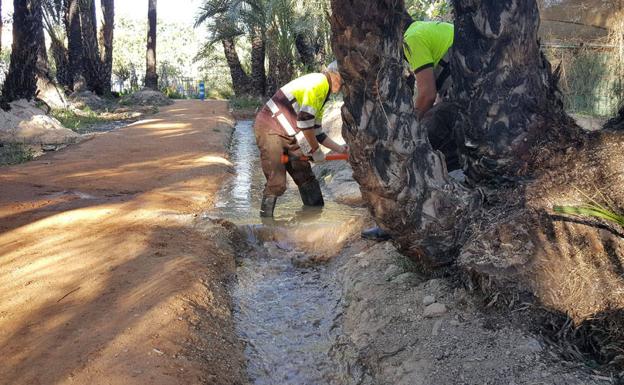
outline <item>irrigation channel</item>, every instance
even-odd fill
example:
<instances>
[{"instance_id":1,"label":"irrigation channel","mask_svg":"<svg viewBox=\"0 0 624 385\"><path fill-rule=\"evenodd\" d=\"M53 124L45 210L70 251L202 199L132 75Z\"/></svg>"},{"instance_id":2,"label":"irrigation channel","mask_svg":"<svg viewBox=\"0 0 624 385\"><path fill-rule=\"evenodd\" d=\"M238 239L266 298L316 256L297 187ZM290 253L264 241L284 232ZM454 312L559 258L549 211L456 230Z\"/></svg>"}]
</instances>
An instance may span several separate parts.
<instances>
[{"instance_id":1,"label":"irrigation channel","mask_svg":"<svg viewBox=\"0 0 624 385\"><path fill-rule=\"evenodd\" d=\"M342 290L334 278L335 266L332 259L338 255L348 238L359 230L364 212L362 208L355 208L334 203L325 193L326 206L321 210L303 208L296 186L291 180L286 194L278 200L274 220L261 222L258 214L264 180L251 122L243 121L237 124L231 148L231 160L236 169L236 178L221 190L216 208L207 215L233 222L245 234L248 244L237 262L237 279L231 288L237 333L244 342L249 380L255 384L349 384L359 382L352 366L345 362L338 362L344 354L333 354L341 334Z\"/></svg>"}]
</instances>

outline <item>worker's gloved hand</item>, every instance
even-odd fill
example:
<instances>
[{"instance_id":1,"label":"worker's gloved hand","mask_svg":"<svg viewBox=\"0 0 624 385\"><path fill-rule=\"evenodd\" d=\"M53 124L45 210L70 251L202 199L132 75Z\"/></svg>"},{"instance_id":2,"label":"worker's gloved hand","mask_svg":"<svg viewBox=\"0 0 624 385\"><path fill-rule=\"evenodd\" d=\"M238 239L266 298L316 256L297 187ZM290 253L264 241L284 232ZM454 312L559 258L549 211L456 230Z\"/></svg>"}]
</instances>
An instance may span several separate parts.
<instances>
[{"instance_id":1,"label":"worker's gloved hand","mask_svg":"<svg viewBox=\"0 0 624 385\"><path fill-rule=\"evenodd\" d=\"M346 144L340 146L341 148L338 152L342 154L348 154L350 149L350 147Z\"/></svg>"},{"instance_id":2,"label":"worker's gloved hand","mask_svg":"<svg viewBox=\"0 0 624 385\"><path fill-rule=\"evenodd\" d=\"M318 147L315 151L310 154L310 156L315 163L321 163L325 161L326 159L324 152L322 151L320 147Z\"/></svg>"}]
</instances>

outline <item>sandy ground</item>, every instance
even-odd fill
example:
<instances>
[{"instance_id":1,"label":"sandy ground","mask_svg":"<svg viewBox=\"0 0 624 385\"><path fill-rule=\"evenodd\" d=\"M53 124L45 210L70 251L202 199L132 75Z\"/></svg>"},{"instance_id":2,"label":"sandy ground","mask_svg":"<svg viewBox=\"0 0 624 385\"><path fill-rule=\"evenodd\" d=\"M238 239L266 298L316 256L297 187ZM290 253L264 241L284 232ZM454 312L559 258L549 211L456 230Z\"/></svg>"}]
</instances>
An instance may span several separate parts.
<instances>
[{"instance_id":1,"label":"sandy ground","mask_svg":"<svg viewBox=\"0 0 624 385\"><path fill-rule=\"evenodd\" d=\"M235 270L234 261L204 226L198 226L197 214L212 204L216 191L231 172L225 149L233 124L225 102L182 101L166 108L153 117L23 165L0 169L0 384L235 384L243 382L243 357L231 323L229 302L224 283Z\"/></svg>"}]
</instances>

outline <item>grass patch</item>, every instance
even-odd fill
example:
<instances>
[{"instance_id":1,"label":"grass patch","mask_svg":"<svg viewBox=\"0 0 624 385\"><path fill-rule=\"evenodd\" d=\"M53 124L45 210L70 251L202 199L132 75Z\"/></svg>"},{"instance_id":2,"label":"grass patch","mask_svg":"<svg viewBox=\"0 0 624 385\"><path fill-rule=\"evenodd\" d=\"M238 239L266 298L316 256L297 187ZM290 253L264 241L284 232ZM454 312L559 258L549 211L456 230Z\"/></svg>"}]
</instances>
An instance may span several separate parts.
<instances>
[{"instance_id":1,"label":"grass patch","mask_svg":"<svg viewBox=\"0 0 624 385\"><path fill-rule=\"evenodd\" d=\"M52 111L52 116L59 120L63 126L81 134L90 131L87 129L91 126L108 121L107 119L101 117L93 111L87 108L79 113L65 109Z\"/></svg>"},{"instance_id":2,"label":"grass patch","mask_svg":"<svg viewBox=\"0 0 624 385\"><path fill-rule=\"evenodd\" d=\"M255 110L263 105L264 103L262 99L248 96L241 97L232 97L229 101L230 107L235 110Z\"/></svg>"},{"instance_id":3,"label":"grass patch","mask_svg":"<svg viewBox=\"0 0 624 385\"><path fill-rule=\"evenodd\" d=\"M3 144L0 144L0 166L12 165L24 163L33 159L34 157L32 150L25 145L20 143L7 143Z\"/></svg>"}]
</instances>

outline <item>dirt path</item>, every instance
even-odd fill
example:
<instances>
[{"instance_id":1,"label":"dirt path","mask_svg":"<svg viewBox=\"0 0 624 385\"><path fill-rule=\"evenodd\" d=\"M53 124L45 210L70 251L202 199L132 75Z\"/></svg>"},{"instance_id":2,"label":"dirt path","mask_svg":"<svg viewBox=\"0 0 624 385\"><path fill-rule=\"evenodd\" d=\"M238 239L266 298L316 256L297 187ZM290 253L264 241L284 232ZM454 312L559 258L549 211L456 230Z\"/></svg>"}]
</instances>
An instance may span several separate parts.
<instances>
[{"instance_id":1,"label":"dirt path","mask_svg":"<svg viewBox=\"0 0 624 385\"><path fill-rule=\"evenodd\" d=\"M212 204L216 192L230 171L224 150L233 124L225 102L207 102L183 101L170 106L154 117L24 165L0 169L0 384L235 384L243 381L243 357L231 324L229 302L223 283L234 270L234 262L213 237L196 226L196 215Z\"/></svg>"}]
</instances>

